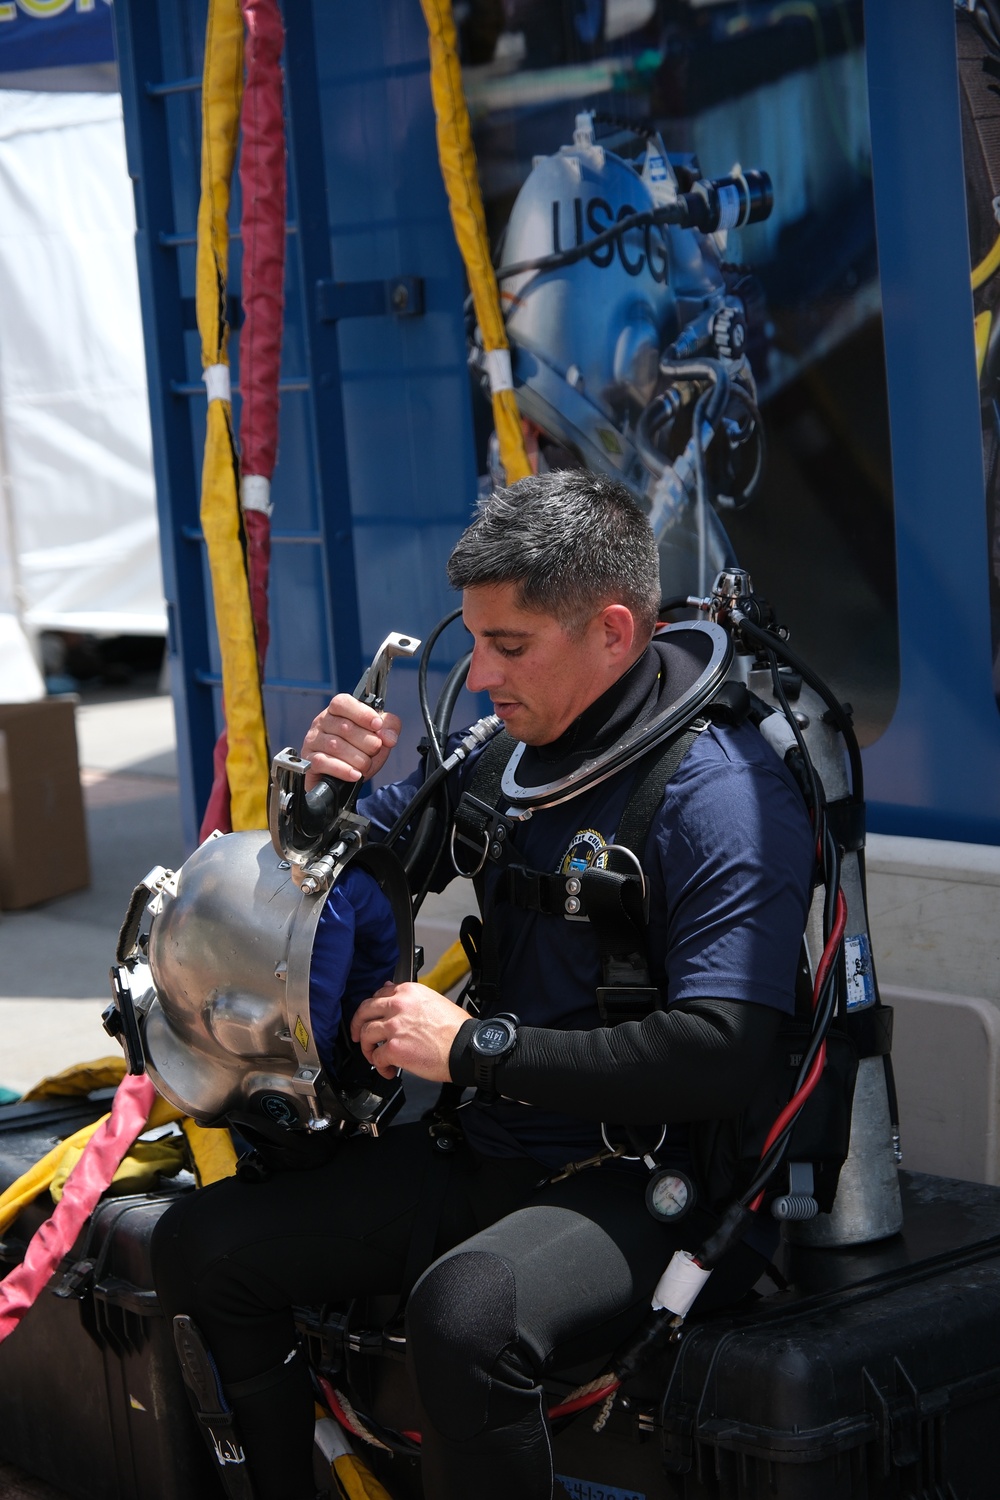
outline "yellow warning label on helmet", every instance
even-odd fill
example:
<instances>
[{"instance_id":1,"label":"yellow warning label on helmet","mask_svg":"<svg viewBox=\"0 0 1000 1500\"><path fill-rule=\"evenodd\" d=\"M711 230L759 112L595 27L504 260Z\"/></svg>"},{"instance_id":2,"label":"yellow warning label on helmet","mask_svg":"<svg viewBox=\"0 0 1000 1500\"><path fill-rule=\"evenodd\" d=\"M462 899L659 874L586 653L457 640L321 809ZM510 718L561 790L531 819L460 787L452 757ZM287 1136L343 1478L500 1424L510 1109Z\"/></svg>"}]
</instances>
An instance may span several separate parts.
<instances>
[{"instance_id":1,"label":"yellow warning label on helmet","mask_svg":"<svg viewBox=\"0 0 1000 1500\"><path fill-rule=\"evenodd\" d=\"M294 1029L294 1036L303 1050L307 1052L309 1045L309 1035L301 1017L297 1017Z\"/></svg>"}]
</instances>

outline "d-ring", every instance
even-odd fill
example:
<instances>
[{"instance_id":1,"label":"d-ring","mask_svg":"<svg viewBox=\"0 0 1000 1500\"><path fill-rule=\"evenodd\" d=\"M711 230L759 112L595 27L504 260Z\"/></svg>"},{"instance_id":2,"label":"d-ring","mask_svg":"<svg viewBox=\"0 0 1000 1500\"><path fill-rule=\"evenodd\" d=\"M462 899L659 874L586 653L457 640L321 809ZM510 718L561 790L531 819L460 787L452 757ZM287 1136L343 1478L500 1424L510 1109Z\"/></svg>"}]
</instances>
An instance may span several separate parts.
<instances>
[{"instance_id":1,"label":"d-ring","mask_svg":"<svg viewBox=\"0 0 1000 1500\"><path fill-rule=\"evenodd\" d=\"M661 1132L656 1144L643 1153L634 1155L621 1154L620 1159L626 1161L636 1161L645 1160L646 1156L654 1156L663 1144L667 1134L667 1124L661 1126ZM607 1134L607 1122L601 1122L601 1139L610 1152L618 1149L612 1145Z\"/></svg>"},{"instance_id":2,"label":"d-ring","mask_svg":"<svg viewBox=\"0 0 1000 1500\"><path fill-rule=\"evenodd\" d=\"M489 853L490 841L488 830L483 832L483 850L477 866L471 870L462 869L456 858L455 851L455 842L457 831L457 825L453 823L450 836L449 849L452 865L458 875L463 878L472 879L481 872L485 865ZM463 841L473 847L472 841L463 836Z\"/></svg>"}]
</instances>

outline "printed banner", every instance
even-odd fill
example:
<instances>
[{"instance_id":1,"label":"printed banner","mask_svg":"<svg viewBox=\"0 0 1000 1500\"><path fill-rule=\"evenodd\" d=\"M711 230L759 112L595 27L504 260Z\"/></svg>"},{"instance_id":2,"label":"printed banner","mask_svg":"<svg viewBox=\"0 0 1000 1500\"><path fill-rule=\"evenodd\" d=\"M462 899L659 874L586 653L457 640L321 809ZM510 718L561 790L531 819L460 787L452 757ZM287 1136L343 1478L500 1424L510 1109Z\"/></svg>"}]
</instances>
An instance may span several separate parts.
<instances>
[{"instance_id":1,"label":"printed banner","mask_svg":"<svg viewBox=\"0 0 1000 1500\"><path fill-rule=\"evenodd\" d=\"M48 68L112 62L115 58L110 0L0 0L0 74Z\"/></svg>"},{"instance_id":2,"label":"printed banner","mask_svg":"<svg viewBox=\"0 0 1000 1500\"><path fill-rule=\"evenodd\" d=\"M746 567L801 650L853 705L863 744L886 728L897 693L894 538L881 311L875 243L861 0L730 5L678 0L471 0L456 8L480 177L529 458L536 468L584 467L618 476L648 510L659 540L665 597L703 596L723 566ZM481 487L503 479L487 400L476 396ZM488 395L490 370L474 327L469 327L470 364L476 384Z\"/></svg>"}]
</instances>

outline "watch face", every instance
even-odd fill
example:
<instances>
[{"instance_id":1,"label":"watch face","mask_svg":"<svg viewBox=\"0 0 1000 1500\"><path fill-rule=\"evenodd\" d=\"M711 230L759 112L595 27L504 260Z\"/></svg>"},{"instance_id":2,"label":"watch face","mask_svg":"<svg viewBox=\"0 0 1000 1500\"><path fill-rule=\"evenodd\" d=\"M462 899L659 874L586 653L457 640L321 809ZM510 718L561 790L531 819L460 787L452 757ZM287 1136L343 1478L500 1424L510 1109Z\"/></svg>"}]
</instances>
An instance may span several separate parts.
<instances>
[{"instance_id":1,"label":"watch face","mask_svg":"<svg viewBox=\"0 0 1000 1500\"><path fill-rule=\"evenodd\" d=\"M694 1189L692 1183L683 1173L663 1169L651 1177L646 1188L646 1204L653 1217L663 1221L677 1219L687 1212L694 1202Z\"/></svg>"},{"instance_id":2,"label":"watch face","mask_svg":"<svg viewBox=\"0 0 1000 1500\"><path fill-rule=\"evenodd\" d=\"M473 1036L473 1044L476 1050L484 1054L492 1056L502 1053L510 1044L513 1034L513 1029L508 1022L497 1020L486 1020L479 1025Z\"/></svg>"}]
</instances>

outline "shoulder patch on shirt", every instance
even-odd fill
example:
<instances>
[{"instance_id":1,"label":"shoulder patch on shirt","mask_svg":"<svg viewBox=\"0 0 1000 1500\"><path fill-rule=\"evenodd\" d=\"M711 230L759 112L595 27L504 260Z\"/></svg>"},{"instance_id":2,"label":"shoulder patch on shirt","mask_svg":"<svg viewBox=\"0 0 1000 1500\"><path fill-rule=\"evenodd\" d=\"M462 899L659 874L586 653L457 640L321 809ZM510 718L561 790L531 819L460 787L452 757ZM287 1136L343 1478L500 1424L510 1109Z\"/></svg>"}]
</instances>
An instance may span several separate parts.
<instances>
[{"instance_id":1,"label":"shoulder patch on shirt","mask_svg":"<svg viewBox=\"0 0 1000 1500\"><path fill-rule=\"evenodd\" d=\"M574 834L569 846L558 867L558 872L564 875L582 871L592 867L603 869L607 867L608 856L606 838L595 829L583 829Z\"/></svg>"}]
</instances>

